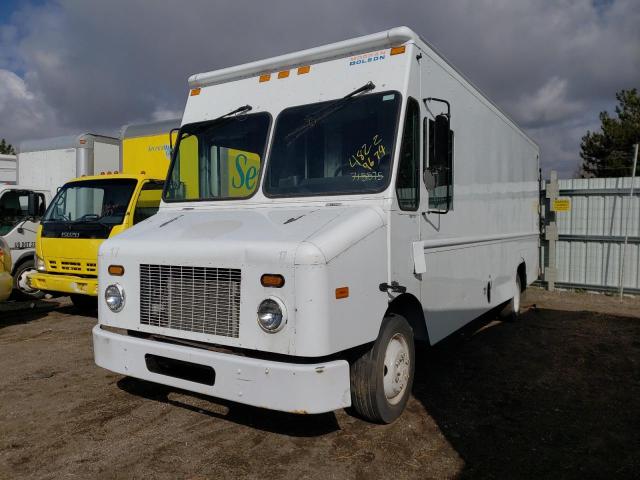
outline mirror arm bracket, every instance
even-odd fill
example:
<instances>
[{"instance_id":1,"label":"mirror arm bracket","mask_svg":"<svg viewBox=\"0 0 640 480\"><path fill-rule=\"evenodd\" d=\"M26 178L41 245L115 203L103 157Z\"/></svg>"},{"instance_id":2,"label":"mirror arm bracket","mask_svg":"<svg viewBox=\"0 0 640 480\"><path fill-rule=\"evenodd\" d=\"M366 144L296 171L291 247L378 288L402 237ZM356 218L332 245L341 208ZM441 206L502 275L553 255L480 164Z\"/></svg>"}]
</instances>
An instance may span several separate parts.
<instances>
[{"instance_id":1,"label":"mirror arm bracket","mask_svg":"<svg viewBox=\"0 0 640 480\"><path fill-rule=\"evenodd\" d=\"M434 97L428 97L422 99L426 106L426 103L431 101L444 103L447 107L447 111L446 115L449 120L451 119L450 104L447 100Z\"/></svg>"}]
</instances>

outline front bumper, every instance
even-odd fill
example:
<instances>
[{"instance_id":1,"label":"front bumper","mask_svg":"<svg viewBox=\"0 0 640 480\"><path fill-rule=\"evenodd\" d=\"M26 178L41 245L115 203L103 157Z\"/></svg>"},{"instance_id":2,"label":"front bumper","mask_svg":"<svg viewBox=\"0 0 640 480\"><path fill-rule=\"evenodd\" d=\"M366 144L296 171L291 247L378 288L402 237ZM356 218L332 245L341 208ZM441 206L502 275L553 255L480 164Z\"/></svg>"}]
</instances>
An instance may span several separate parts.
<instances>
[{"instance_id":1,"label":"front bumper","mask_svg":"<svg viewBox=\"0 0 640 480\"><path fill-rule=\"evenodd\" d=\"M0 301L3 301L9 298L13 288L13 279L11 275L7 272L0 272Z\"/></svg>"},{"instance_id":2,"label":"front bumper","mask_svg":"<svg viewBox=\"0 0 640 480\"><path fill-rule=\"evenodd\" d=\"M345 359L311 364L288 363L264 360L127 336L107 331L98 324L93 329L94 358L97 365L111 371L137 378L259 407L295 413L322 413L351 406L349 371L349 364ZM148 354L210 367L215 370L215 382L209 385L150 371L145 358Z\"/></svg>"},{"instance_id":3,"label":"front bumper","mask_svg":"<svg viewBox=\"0 0 640 480\"><path fill-rule=\"evenodd\" d=\"M28 280L30 287L37 290L65 293L68 294L80 294L84 295L97 296L98 282L97 277L90 278L71 275L42 273L41 272L29 274Z\"/></svg>"}]
</instances>

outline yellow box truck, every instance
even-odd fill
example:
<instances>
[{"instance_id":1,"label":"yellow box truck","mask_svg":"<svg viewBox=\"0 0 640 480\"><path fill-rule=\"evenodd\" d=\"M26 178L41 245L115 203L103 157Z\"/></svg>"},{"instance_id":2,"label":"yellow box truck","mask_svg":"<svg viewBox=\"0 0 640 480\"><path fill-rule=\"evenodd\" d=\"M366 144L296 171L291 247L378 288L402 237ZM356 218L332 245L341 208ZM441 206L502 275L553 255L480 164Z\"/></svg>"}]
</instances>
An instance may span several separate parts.
<instances>
[{"instance_id":1,"label":"yellow box truck","mask_svg":"<svg viewBox=\"0 0 640 480\"><path fill-rule=\"evenodd\" d=\"M36 240L35 265L37 271L29 275L30 288L57 295L69 295L75 306L81 309L95 309L97 292L97 263L98 249L103 241L116 235L155 214L159 206L165 177L170 161L170 137L172 130L179 127L180 119L146 124L129 125L124 127L121 134L120 162L121 172L103 172L70 180L60 189L42 218Z\"/></svg>"}]
</instances>

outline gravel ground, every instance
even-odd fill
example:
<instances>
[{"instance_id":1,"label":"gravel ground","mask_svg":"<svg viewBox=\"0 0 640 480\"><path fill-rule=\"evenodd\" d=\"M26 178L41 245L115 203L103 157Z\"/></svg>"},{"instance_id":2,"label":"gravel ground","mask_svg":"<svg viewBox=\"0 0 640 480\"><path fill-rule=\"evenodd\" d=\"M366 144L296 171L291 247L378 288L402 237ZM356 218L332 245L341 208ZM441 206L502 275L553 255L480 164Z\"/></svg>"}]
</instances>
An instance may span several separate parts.
<instances>
[{"instance_id":1,"label":"gravel ground","mask_svg":"<svg viewBox=\"0 0 640 480\"><path fill-rule=\"evenodd\" d=\"M211 478L359 479L378 478L636 478L640 469L640 299L558 291L554 294L531 288L525 297L522 320L512 324L486 320L474 324L435 347L418 351L418 368L412 397L403 416L391 426L370 425L341 411L317 416L299 416L262 410L179 391L117 375L98 368L93 363L90 332L96 318L78 315L66 301L2 305L0 316L0 478L106 478L206 479Z\"/></svg>"}]
</instances>

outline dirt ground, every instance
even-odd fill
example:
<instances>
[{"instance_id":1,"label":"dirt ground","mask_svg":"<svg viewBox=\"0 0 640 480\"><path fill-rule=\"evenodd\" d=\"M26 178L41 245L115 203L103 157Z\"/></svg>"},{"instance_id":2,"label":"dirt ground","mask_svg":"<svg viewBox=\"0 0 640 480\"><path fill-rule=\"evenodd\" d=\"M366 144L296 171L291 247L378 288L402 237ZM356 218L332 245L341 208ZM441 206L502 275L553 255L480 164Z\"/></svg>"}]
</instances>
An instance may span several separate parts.
<instances>
[{"instance_id":1,"label":"dirt ground","mask_svg":"<svg viewBox=\"0 0 640 480\"><path fill-rule=\"evenodd\" d=\"M224 402L112 374L93 365L90 332L96 318L76 315L68 303L40 302L35 305L5 305L0 312L0 478L64 479L69 478L140 478L201 480L211 478L321 479L418 478L636 478L640 469L640 299L562 292L552 294L531 288L524 299L525 313L517 323L480 321L431 349L420 349L413 395L403 416L391 426L370 425L341 411L317 416L295 416Z\"/></svg>"}]
</instances>

